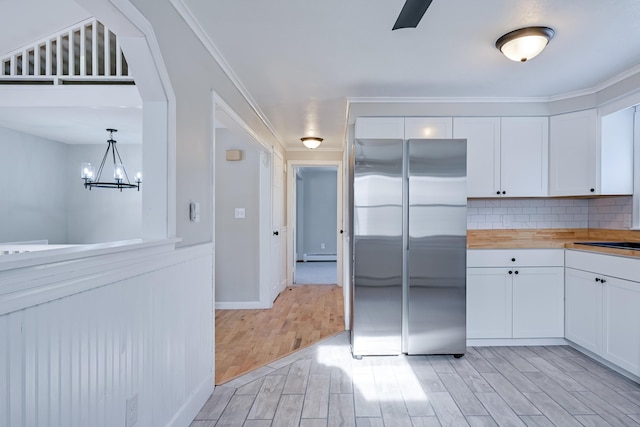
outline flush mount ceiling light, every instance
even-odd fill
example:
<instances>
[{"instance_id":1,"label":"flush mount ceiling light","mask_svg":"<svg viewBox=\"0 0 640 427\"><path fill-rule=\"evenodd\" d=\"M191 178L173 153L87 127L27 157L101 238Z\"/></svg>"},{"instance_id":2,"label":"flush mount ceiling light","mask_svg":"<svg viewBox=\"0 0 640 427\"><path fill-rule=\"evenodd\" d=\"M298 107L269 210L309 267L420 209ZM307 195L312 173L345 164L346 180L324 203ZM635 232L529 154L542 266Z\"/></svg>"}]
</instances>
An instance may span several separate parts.
<instances>
[{"instance_id":1,"label":"flush mount ceiling light","mask_svg":"<svg viewBox=\"0 0 640 427\"><path fill-rule=\"evenodd\" d=\"M508 58L517 62L526 62L541 53L548 43L554 36L555 32L552 28L539 26L518 29L510 32L502 36L496 41L495 46Z\"/></svg>"},{"instance_id":2,"label":"flush mount ceiling light","mask_svg":"<svg viewBox=\"0 0 640 427\"><path fill-rule=\"evenodd\" d=\"M95 187L100 188L111 188L120 190L130 188L137 188L139 192L142 176L140 171L134 176L135 183L131 184L125 168L118 151L116 147L116 142L113 138L113 133L118 131L115 129L106 129L109 133L108 146L104 155L101 163L96 174L91 163L81 163L81 177L84 181L84 186L90 190ZM102 181L102 175L104 167L108 157L112 158L113 164L113 181Z\"/></svg>"},{"instance_id":3,"label":"flush mount ceiling light","mask_svg":"<svg viewBox=\"0 0 640 427\"><path fill-rule=\"evenodd\" d=\"M302 143L308 148L310 149L314 149L318 147L322 142L324 138L316 137L305 137L301 138Z\"/></svg>"}]
</instances>

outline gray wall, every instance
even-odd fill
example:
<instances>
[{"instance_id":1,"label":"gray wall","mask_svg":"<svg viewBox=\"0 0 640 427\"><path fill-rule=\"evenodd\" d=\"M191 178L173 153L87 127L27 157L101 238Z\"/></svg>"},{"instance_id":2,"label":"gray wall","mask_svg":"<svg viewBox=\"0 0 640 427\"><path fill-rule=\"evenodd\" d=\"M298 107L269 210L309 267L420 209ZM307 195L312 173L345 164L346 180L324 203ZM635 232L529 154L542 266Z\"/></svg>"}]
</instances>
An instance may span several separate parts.
<instances>
[{"instance_id":1,"label":"gray wall","mask_svg":"<svg viewBox=\"0 0 640 427\"><path fill-rule=\"evenodd\" d=\"M300 177L297 181L297 245L297 254L299 261L305 253L312 254L337 254L337 241L336 235L337 229L337 168L303 167L300 171ZM325 248L320 247L324 242Z\"/></svg>"},{"instance_id":2,"label":"gray wall","mask_svg":"<svg viewBox=\"0 0 640 427\"><path fill-rule=\"evenodd\" d=\"M60 244L67 243L67 148L65 144L0 127L0 242L39 240L45 239L52 243Z\"/></svg>"},{"instance_id":3,"label":"gray wall","mask_svg":"<svg viewBox=\"0 0 640 427\"><path fill-rule=\"evenodd\" d=\"M106 148L106 144L79 145L69 145L0 127L0 169L2 173L0 180L0 242L46 240L53 244L78 243L96 243L139 238L141 234L141 193L134 190L117 191L109 189L95 189L91 191L84 189L80 175L80 163L88 161L95 165L99 164ZM119 145L119 150L131 179L134 173L141 168L142 145Z\"/></svg>"},{"instance_id":4,"label":"gray wall","mask_svg":"<svg viewBox=\"0 0 640 427\"><path fill-rule=\"evenodd\" d=\"M222 303L259 301L259 164L260 158L258 148L245 138L236 135L225 129L216 129L215 160L215 233L216 237L215 266L215 300ZM242 149L242 161L226 161L224 152L229 149ZM242 219L235 218L235 208L244 208L246 217Z\"/></svg>"}]
</instances>

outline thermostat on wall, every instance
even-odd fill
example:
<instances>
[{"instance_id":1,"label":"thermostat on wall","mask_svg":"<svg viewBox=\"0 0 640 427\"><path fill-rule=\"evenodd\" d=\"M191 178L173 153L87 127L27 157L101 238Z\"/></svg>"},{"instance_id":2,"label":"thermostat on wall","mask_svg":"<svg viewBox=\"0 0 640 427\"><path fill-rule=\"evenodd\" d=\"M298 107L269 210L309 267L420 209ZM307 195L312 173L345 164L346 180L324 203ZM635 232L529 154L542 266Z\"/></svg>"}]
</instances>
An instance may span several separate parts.
<instances>
[{"instance_id":1,"label":"thermostat on wall","mask_svg":"<svg viewBox=\"0 0 640 427\"><path fill-rule=\"evenodd\" d=\"M226 150L226 160L229 161L240 161L242 158L242 151L240 150Z\"/></svg>"}]
</instances>

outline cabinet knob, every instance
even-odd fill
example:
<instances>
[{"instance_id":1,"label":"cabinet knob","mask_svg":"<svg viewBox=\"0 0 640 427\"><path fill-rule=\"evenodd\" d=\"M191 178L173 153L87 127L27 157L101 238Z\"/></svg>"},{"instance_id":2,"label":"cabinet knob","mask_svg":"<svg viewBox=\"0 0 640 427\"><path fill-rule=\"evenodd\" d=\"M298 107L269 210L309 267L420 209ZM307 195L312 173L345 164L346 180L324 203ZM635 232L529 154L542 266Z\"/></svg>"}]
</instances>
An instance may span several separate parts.
<instances>
[{"instance_id":1,"label":"cabinet knob","mask_svg":"<svg viewBox=\"0 0 640 427\"><path fill-rule=\"evenodd\" d=\"M601 279L597 277L595 279L596 282L600 282Z\"/></svg>"},{"instance_id":2,"label":"cabinet knob","mask_svg":"<svg viewBox=\"0 0 640 427\"><path fill-rule=\"evenodd\" d=\"M502 191L503 196L505 193L506 195L506 191Z\"/></svg>"},{"instance_id":3,"label":"cabinet knob","mask_svg":"<svg viewBox=\"0 0 640 427\"><path fill-rule=\"evenodd\" d=\"M511 258L511 261L514 262L516 261L516 258Z\"/></svg>"},{"instance_id":4,"label":"cabinet knob","mask_svg":"<svg viewBox=\"0 0 640 427\"><path fill-rule=\"evenodd\" d=\"M500 195L500 191L499 190L495 193L498 195Z\"/></svg>"},{"instance_id":5,"label":"cabinet knob","mask_svg":"<svg viewBox=\"0 0 640 427\"><path fill-rule=\"evenodd\" d=\"M511 274L509 275L513 274L513 271L509 270L511 271L508 271L508 274Z\"/></svg>"},{"instance_id":6,"label":"cabinet knob","mask_svg":"<svg viewBox=\"0 0 640 427\"><path fill-rule=\"evenodd\" d=\"M273 234L274 236L278 236L279 234L279 232L278 231L274 231Z\"/></svg>"},{"instance_id":7,"label":"cabinet knob","mask_svg":"<svg viewBox=\"0 0 640 427\"><path fill-rule=\"evenodd\" d=\"M604 279L600 279L601 284L602 283L605 283L607 281Z\"/></svg>"},{"instance_id":8,"label":"cabinet knob","mask_svg":"<svg viewBox=\"0 0 640 427\"><path fill-rule=\"evenodd\" d=\"M590 192L594 193L592 192L595 192L595 190L596 189L592 188L591 187Z\"/></svg>"},{"instance_id":9,"label":"cabinet knob","mask_svg":"<svg viewBox=\"0 0 640 427\"><path fill-rule=\"evenodd\" d=\"M519 271L515 271L515 274L518 275L519 273Z\"/></svg>"}]
</instances>

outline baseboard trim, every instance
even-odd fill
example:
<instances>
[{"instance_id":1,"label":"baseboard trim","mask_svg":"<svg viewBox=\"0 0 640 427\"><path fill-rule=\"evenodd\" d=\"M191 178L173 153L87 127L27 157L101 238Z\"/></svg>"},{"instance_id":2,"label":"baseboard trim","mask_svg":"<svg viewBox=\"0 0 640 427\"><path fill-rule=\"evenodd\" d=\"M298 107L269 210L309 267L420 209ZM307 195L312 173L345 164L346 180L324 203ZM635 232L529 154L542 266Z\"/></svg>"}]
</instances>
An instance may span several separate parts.
<instances>
[{"instance_id":1,"label":"baseboard trim","mask_svg":"<svg viewBox=\"0 0 640 427\"><path fill-rule=\"evenodd\" d=\"M266 304L264 302L256 301L250 301L246 302L215 302L215 309L225 310L236 309L268 309L272 307L272 305Z\"/></svg>"},{"instance_id":2,"label":"baseboard trim","mask_svg":"<svg viewBox=\"0 0 640 427\"><path fill-rule=\"evenodd\" d=\"M193 394L187 399L180 409L176 412L171 420L167 423L167 427L182 427L189 426L212 394L214 389L214 377L210 376L205 379L197 388Z\"/></svg>"},{"instance_id":3,"label":"baseboard trim","mask_svg":"<svg viewBox=\"0 0 640 427\"><path fill-rule=\"evenodd\" d=\"M580 352L593 359L597 362L611 369L635 382L640 384L640 377L603 358L591 351L571 341L567 340L567 344L571 347Z\"/></svg>"},{"instance_id":4,"label":"baseboard trim","mask_svg":"<svg viewBox=\"0 0 640 427\"><path fill-rule=\"evenodd\" d=\"M528 338L526 339L467 339L467 346L479 347L492 346L545 346L549 345L553 346L562 345L568 345L569 343L565 338Z\"/></svg>"}]
</instances>

